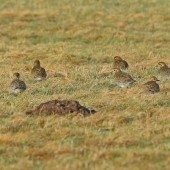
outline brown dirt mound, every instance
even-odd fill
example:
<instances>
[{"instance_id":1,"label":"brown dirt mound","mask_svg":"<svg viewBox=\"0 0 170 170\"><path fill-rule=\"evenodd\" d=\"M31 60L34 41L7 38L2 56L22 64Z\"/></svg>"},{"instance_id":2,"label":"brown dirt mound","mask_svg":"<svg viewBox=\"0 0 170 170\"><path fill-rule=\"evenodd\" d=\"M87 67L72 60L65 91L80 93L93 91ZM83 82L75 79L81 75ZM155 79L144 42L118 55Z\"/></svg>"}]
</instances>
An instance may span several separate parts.
<instances>
[{"instance_id":1,"label":"brown dirt mound","mask_svg":"<svg viewBox=\"0 0 170 170\"><path fill-rule=\"evenodd\" d=\"M52 100L44 103L42 103L33 110L29 111L26 112L27 115L50 115L55 114L62 115L66 115L70 113L80 113L86 116L93 114L97 111L93 110L91 110L85 107L80 105L78 101L68 100Z\"/></svg>"}]
</instances>

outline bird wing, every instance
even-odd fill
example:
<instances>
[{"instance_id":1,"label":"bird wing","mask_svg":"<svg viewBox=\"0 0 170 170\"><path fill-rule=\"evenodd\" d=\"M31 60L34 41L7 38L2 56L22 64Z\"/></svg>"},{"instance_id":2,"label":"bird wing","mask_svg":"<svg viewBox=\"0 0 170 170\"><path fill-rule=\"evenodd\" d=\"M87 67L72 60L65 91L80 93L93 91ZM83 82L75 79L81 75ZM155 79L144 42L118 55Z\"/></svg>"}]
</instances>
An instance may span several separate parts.
<instances>
[{"instance_id":1,"label":"bird wing","mask_svg":"<svg viewBox=\"0 0 170 170\"><path fill-rule=\"evenodd\" d=\"M46 71L44 68L41 68L41 73L42 77L46 77L47 76Z\"/></svg>"},{"instance_id":2,"label":"bird wing","mask_svg":"<svg viewBox=\"0 0 170 170\"><path fill-rule=\"evenodd\" d=\"M154 81L153 83L153 81L149 81L147 82L144 84L142 84L146 87L150 87L153 86Z\"/></svg>"},{"instance_id":3,"label":"bird wing","mask_svg":"<svg viewBox=\"0 0 170 170\"><path fill-rule=\"evenodd\" d=\"M20 80L19 83L20 90L21 89L26 89L26 85L24 81Z\"/></svg>"},{"instance_id":4,"label":"bird wing","mask_svg":"<svg viewBox=\"0 0 170 170\"><path fill-rule=\"evenodd\" d=\"M128 68L129 67L128 63L124 60L123 61L125 68Z\"/></svg>"},{"instance_id":5,"label":"bird wing","mask_svg":"<svg viewBox=\"0 0 170 170\"><path fill-rule=\"evenodd\" d=\"M132 76L127 73L122 73L122 79L124 79L126 81L134 81L132 77L130 77Z\"/></svg>"},{"instance_id":6,"label":"bird wing","mask_svg":"<svg viewBox=\"0 0 170 170\"><path fill-rule=\"evenodd\" d=\"M33 67L31 71L32 76L33 75L36 75L37 69L37 67Z\"/></svg>"},{"instance_id":7,"label":"bird wing","mask_svg":"<svg viewBox=\"0 0 170 170\"><path fill-rule=\"evenodd\" d=\"M31 73L33 75L35 76L33 77L46 77L46 72L44 68L40 67L33 67Z\"/></svg>"},{"instance_id":8,"label":"bird wing","mask_svg":"<svg viewBox=\"0 0 170 170\"><path fill-rule=\"evenodd\" d=\"M143 83L144 88L146 88L151 91L153 90L154 92L155 90L159 91L159 89L160 89L158 84L157 83L153 81L150 81L148 82L144 84Z\"/></svg>"},{"instance_id":9,"label":"bird wing","mask_svg":"<svg viewBox=\"0 0 170 170\"><path fill-rule=\"evenodd\" d=\"M12 81L10 86L13 90L20 89L26 89L26 85L24 81L16 79Z\"/></svg>"}]
</instances>

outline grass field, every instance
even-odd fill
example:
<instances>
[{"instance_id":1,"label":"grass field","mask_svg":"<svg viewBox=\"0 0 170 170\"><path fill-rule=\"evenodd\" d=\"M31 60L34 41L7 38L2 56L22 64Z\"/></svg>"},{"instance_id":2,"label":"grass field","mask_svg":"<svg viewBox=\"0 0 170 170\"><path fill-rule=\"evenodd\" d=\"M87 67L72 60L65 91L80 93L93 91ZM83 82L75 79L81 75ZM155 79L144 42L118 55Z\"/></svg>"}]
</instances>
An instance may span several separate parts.
<instances>
[{"instance_id":1,"label":"grass field","mask_svg":"<svg viewBox=\"0 0 170 170\"><path fill-rule=\"evenodd\" d=\"M170 80L164 80L160 82L161 93L153 95L138 94L138 85L146 82L149 75L157 75L155 67L159 61L166 61L170 66L170 0L164 0L47 0L0 0L0 76L1 80L0 89L0 170L6 170L10 169L17 170L27 169L44 170L71 169L91 170L117 170L122 169L141 170L145 169L162 170L169 170L170 161ZM65 117L54 116L42 117L28 117L24 113L42 102L52 99L72 99L77 100L83 105L98 111L95 115L88 117L69 115ZM137 85L129 89L120 89L113 84L113 76L111 72L113 59L115 55L120 55L130 63L129 73L137 80ZM9 85L12 79L12 73L19 71L22 79L26 82L28 89L20 95L16 96L9 93ZM47 70L48 76L47 80L39 83L33 81L30 72L35 59L40 59L43 67Z\"/></svg>"}]
</instances>

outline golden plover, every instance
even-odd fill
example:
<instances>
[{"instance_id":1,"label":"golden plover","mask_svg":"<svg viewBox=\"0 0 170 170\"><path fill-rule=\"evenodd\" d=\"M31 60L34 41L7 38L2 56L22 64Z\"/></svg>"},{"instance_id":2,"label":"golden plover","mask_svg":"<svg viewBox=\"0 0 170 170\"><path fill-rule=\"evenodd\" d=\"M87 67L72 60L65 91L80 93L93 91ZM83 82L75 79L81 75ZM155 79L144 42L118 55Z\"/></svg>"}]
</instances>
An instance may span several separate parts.
<instances>
[{"instance_id":1,"label":"golden plover","mask_svg":"<svg viewBox=\"0 0 170 170\"><path fill-rule=\"evenodd\" d=\"M118 68L123 70L128 69L129 66L128 63L119 56L116 56L114 57L113 68Z\"/></svg>"},{"instance_id":2,"label":"golden plover","mask_svg":"<svg viewBox=\"0 0 170 170\"><path fill-rule=\"evenodd\" d=\"M24 92L22 91L26 90L26 85L24 81L20 80L20 74L19 73L15 73L13 74L14 78L11 83L10 86L12 92L16 94L19 93Z\"/></svg>"},{"instance_id":3,"label":"golden plover","mask_svg":"<svg viewBox=\"0 0 170 170\"><path fill-rule=\"evenodd\" d=\"M32 76L33 74L34 80L39 81L44 80L45 79L47 75L45 69L41 67L40 62L39 60L35 60L34 62L34 66L31 71Z\"/></svg>"},{"instance_id":4,"label":"golden plover","mask_svg":"<svg viewBox=\"0 0 170 170\"><path fill-rule=\"evenodd\" d=\"M122 88L126 88L133 84L135 82L136 82L130 75L126 73L121 71L119 68L115 68L114 71L115 72L113 77L115 82L118 86Z\"/></svg>"},{"instance_id":5,"label":"golden plover","mask_svg":"<svg viewBox=\"0 0 170 170\"><path fill-rule=\"evenodd\" d=\"M160 92L160 88L158 83L157 85L157 81L159 81L155 76L151 76L153 77L150 77L149 81L142 85L142 88L145 93L152 94Z\"/></svg>"},{"instance_id":6,"label":"golden plover","mask_svg":"<svg viewBox=\"0 0 170 170\"><path fill-rule=\"evenodd\" d=\"M166 64L165 62L159 62L158 65L159 70L158 68L158 74L162 77L166 77L170 76L170 69Z\"/></svg>"}]
</instances>

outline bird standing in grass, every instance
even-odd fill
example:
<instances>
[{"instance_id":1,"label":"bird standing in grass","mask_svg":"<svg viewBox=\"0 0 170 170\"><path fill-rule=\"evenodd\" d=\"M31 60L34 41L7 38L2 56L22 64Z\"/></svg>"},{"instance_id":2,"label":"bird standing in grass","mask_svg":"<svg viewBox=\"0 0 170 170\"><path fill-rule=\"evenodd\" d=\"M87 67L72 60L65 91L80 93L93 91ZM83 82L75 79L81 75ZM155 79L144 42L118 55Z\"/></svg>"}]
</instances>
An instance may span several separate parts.
<instances>
[{"instance_id":1,"label":"bird standing in grass","mask_svg":"<svg viewBox=\"0 0 170 170\"><path fill-rule=\"evenodd\" d=\"M31 71L32 76L33 74L34 80L39 81L44 80L46 77L47 76L46 71L45 69L41 67L40 62L39 60L35 60L34 62L34 66Z\"/></svg>"},{"instance_id":2,"label":"bird standing in grass","mask_svg":"<svg viewBox=\"0 0 170 170\"><path fill-rule=\"evenodd\" d=\"M128 73L122 72L119 68L115 68L114 71L115 72L113 77L115 82L118 86L122 88L126 88L133 84L135 81Z\"/></svg>"},{"instance_id":3,"label":"bird standing in grass","mask_svg":"<svg viewBox=\"0 0 170 170\"><path fill-rule=\"evenodd\" d=\"M128 63L119 56L116 56L114 57L113 68L118 68L124 70L128 69L129 66Z\"/></svg>"},{"instance_id":4,"label":"bird standing in grass","mask_svg":"<svg viewBox=\"0 0 170 170\"><path fill-rule=\"evenodd\" d=\"M170 77L170 69L166 64L165 62L159 62L158 65L158 69L159 67L158 72L159 76L164 77Z\"/></svg>"},{"instance_id":5,"label":"bird standing in grass","mask_svg":"<svg viewBox=\"0 0 170 170\"><path fill-rule=\"evenodd\" d=\"M26 90L26 85L24 81L20 80L20 74L19 73L15 73L13 74L14 78L10 85L11 91L16 94L19 93L20 93Z\"/></svg>"},{"instance_id":6,"label":"bird standing in grass","mask_svg":"<svg viewBox=\"0 0 170 170\"><path fill-rule=\"evenodd\" d=\"M143 92L144 92L148 94L152 94L160 92L160 88L158 83L157 85L157 81L159 81L155 76L151 76L153 77L150 77L149 81L142 85Z\"/></svg>"}]
</instances>

